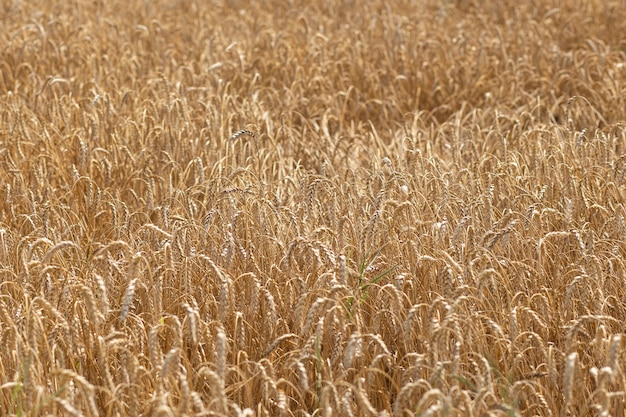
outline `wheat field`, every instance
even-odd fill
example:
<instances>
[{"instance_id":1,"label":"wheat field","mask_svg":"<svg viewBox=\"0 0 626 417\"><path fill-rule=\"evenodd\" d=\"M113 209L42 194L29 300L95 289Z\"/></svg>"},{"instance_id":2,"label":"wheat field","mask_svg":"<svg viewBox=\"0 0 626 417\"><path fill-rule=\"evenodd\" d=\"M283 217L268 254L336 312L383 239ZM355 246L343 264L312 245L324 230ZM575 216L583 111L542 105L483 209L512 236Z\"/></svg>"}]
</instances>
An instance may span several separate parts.
<instances>
[{"instance_id":1,"label":"wheat field","mask_svg":"<svg viewBox=\"0 0 626 417\"><path fill-rule=\"evenodd\" d=\"M625 416L626 387L624 331L626 320L626 2L591 0L478 1L468 0L219 1L111 0L26 1L2 0L0 6L0 411L1 416L396 416Z\"/></svg>"}]
</instances>

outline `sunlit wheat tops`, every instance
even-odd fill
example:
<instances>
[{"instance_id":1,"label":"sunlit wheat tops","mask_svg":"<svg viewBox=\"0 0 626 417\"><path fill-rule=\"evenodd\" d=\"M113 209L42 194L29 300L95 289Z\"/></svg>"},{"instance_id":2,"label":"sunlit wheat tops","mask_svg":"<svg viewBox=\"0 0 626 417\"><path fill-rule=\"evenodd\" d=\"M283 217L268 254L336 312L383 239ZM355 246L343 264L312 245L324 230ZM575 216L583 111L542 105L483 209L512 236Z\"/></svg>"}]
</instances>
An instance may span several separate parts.
<instances>
[{"instance_id":1,"label":"sunlit wheat tops","mask_svg":"<svg viewBox=\"0 0 626 417\"><path fill-rule=\"evenodd\" d=\"M109 417L161 416L338 417L487 416L625 416L624 327L626 320L626 102L626 2L590 0L499 2L422 0L249 2L243 9L232 2L104 2L3 2L0 15L0 416Z\"/></svg>"}]
</instances>

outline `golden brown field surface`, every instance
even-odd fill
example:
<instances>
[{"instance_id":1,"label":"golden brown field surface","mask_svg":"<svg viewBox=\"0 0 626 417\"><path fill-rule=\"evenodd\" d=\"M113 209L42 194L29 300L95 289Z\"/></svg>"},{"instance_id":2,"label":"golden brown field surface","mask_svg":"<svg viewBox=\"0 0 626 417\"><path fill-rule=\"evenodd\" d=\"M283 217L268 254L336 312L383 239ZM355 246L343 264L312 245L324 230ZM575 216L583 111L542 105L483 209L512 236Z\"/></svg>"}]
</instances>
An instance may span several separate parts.
<instances>
[{"instance_id":1,"label":"golden brown field surface","mask_svg":"<svg viewBox=\"0 0 626 417\"><path fill-rule=\"evenodd\" d=\"M347 416L625 416L626 230L626 2L591 0L478 1L470 0L368 1L0 0L0 416L268 416Z\"/></svg>"}]
</instances>

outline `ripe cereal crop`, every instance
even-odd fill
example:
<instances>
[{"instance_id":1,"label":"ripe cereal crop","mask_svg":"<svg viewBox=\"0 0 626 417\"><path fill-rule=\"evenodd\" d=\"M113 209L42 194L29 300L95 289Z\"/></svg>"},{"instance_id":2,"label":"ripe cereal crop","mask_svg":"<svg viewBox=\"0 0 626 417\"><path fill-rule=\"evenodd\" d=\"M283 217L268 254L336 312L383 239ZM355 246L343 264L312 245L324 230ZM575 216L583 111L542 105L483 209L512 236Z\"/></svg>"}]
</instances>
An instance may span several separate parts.
<instances>
[{"instance_id":1,"label":"ripe cereal crop","mask_svg":"<svg viewBox=\"0 0 626 417\"><path fill-rule=\"evenodd\" d=\"M470 0L210 1L3 1L0 11L0 416L118 416L390 416L624 416L626 381L623 336L626 319L626 2L593 0L479 1Z\"/></svg>"}]
</instances>

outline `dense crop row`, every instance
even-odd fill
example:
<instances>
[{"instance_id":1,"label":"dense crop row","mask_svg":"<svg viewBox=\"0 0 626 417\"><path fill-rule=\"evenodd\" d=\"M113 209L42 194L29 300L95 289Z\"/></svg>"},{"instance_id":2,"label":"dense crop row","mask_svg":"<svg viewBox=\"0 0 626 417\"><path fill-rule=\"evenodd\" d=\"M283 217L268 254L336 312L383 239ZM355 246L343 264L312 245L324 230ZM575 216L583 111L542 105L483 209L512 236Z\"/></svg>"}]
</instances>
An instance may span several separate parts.
<instances>
[{"instance_id":1,"label":"dense crop row","mask_svg":"<svg viewBox=\"0 0 626 417\"><path fill-rule=\"evenodd\" d=\"M626 380L622 334L626 315L626 129L626 5L620 1L318 1L71 1L0 1L0 415L164 416L185 415L279 416L547 416L624 415Z\"/></svg>"}]
</instances>

